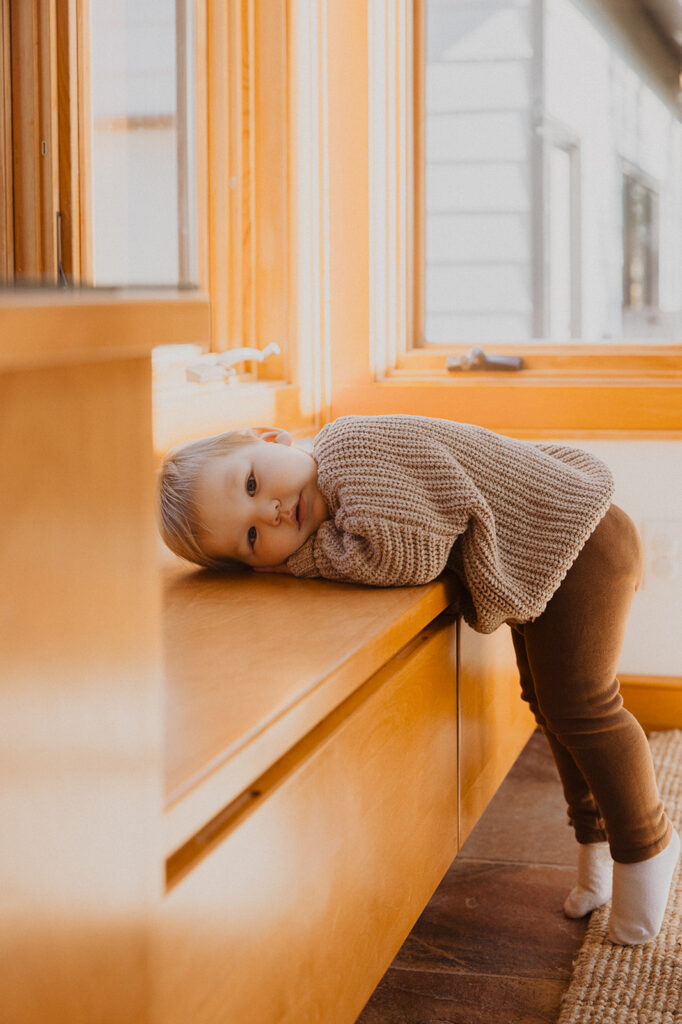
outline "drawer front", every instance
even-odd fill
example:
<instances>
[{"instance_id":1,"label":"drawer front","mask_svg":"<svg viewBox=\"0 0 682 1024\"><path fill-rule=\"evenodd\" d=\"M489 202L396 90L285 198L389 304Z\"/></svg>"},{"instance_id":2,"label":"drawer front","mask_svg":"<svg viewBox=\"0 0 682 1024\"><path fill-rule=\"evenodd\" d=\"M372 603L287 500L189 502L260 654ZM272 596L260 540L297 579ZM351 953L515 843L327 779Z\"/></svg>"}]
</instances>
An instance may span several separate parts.
<instances>
[{"instance_id":1,"label":"drawer front","mask_svg":"<svg viewBox=\"0 0 682 1024\"><path fill-rule=\"evenodd\" d=\"M194 856L201 843L171 871L170 887L160 913L155 1024L314 1024L352 1024L457 853L457 706L454 629L442 618L436 620L253 786L255 796L210 839L208 852Z\"/></svg>"},{"instance_id":2,"label":"drawer front","mask_svg":"<svg viewBox=\"0 0 682 1024\"><path fill-rule=\"evenodd\" d=\"M460 846L464 843L534 730L535 722L529 707L521 700L519 678L510 631L506 626L491 635L478 634L462 622L460 626Z\"/></svg>"}]
</instances>

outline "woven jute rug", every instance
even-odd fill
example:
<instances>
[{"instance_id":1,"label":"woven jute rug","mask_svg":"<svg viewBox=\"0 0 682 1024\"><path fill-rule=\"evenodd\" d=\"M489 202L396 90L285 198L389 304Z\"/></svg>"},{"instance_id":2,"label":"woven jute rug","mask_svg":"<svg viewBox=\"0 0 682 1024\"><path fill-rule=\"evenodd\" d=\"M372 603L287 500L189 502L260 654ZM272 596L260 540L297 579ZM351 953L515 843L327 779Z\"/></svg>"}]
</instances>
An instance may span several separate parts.
<instances>
[{"instance_id":1,"label":"woven jute rug","mask_svg":"<svg viewBox=\"0 0 682 1024\"><path fill-rule=\"evenodd\" d=\"M682 871L678 863L662 928L657 938L641 947L623 947L612 944L606 937L610 903L592 913L585 938L575 963L570 985L563 997L558 1024L682 1024ZM673 824L682 834L682 730L673 730L650 734L649 740L662 798Z\"/></svg>"}]
</instances>

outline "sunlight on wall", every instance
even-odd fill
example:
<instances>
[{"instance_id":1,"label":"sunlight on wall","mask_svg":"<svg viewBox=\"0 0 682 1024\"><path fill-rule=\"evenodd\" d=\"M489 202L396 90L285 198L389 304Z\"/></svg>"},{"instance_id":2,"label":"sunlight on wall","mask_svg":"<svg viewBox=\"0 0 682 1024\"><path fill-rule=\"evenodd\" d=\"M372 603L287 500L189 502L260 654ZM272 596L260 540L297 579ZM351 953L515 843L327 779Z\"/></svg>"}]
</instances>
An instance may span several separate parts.
<instances>
[{"instance_id":1,"label":"sunlight on wall","mask_svg":"<svg viewBox=\"0 0 682 1024\"><path fill-rule=\"evenodd\" d=\"M643 539L645 554L645 568L643 584L634 599L619 669L622 673L682 676L682 477L682 441L597 441L579 439L574 442L557 441L587 450L605 462L612 470L616 483L615 501L634 521Z\"/></svg>"}]
</instances>

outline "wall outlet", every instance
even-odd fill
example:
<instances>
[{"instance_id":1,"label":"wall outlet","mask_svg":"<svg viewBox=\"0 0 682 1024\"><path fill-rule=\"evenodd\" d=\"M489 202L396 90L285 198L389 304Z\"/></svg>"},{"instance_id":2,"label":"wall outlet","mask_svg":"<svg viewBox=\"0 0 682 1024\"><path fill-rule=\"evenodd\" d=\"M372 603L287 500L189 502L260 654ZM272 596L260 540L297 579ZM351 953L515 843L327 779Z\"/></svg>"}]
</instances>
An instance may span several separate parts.
<instances>
[{"instance_id":1,"label":"wall outlet","mask_svg":"<svg viewBox=\"0 0 682 1024\"><path fill-rule=\"evenodd\" d=\"M671 582L681 579L682 571L682 521L667 519L648 519L641 522L641 533L644 550L644 576L642 587Z\"/></svg>"}]
</instances>

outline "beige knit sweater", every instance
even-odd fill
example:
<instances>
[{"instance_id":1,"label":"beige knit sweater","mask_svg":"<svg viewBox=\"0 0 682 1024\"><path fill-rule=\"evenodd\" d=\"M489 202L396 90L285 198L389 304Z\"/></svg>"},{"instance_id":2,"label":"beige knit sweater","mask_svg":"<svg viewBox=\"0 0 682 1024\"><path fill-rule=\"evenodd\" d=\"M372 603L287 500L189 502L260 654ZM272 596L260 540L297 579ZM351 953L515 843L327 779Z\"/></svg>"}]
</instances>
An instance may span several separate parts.
<instances>
[{"instance_id":1,"label":"beige knit sweater","mask_svg":"<svg viewBox=\"0 0 682 1024\"><path fill-rule=\"evenodd\" d=\"M610 470L594 456L575 448L510 439L474 425L424 417L398 415L369 417L345 416L325 426L315 438L313 453L318 469L318 485L329 506L330 518L288 559L287 566L297 576L318 576L379 586L422 584L435 578L448 566L464 585L462 614L478 632L491 633L505 621L523 623L539 616L561 583L580 550L610 506L614 485Z\"/></svg>"}]
</instances>

